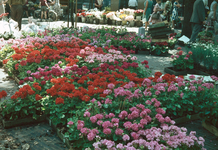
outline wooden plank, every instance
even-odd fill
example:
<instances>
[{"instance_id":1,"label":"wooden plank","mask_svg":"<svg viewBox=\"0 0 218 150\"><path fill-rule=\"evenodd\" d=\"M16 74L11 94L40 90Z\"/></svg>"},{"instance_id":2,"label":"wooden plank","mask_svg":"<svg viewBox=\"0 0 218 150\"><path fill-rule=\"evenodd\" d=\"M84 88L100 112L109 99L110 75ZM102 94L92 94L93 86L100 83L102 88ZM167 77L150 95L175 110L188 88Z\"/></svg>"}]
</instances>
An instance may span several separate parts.
<instances>
[{"instance_id":1,"label":"wooden plank","mask_svg":"<svg viewBox=\"0 0 218 150\"><path fill-rule=\"evenodd\" d=\"M177 123L175 124L178 124L185 123L189 121L192 121L200 119L200 118L199 114L194 114L196 115L191 115L191 117L190 118L184 117L178 118L173 120Z\"/></svg>"},{"instance_id":2,"label":"wooden plank","mask_svg":"<svg viewBox=\"0 0 218 150\"><path fill-rule=\"evenodd\" d=\"M166 31L171 31L171 28L167 28L169 27L165 28L160 28L153 30L148 30L148 33L152 33L150 34L154 33Z\"/></svg>"},{"instance_id":3,"label":"wooden plank","mask_svg":"<svg viewBox=\"0 0 218 150\"><path fill-rule=\"evenodd\" d=\"M202 122L202 126L210 132L216 136L218 136L218 128L217 128L209 123L207 123L203 121Z\"/></svg>"},{"instance_id":4,"label":"wooden plank","mask_svg":"<svg viewBox=\"0 0 218 150\"><path fill-rule=\"evenodd\" d=\"M175 32L171 30L172 31L165 31L156 33L152 33L151 35L152 37L156 36L170 34Z\"/></svg>"},{"instance_id":5,"label":"wooden plank","mask_svg":"<svg viewBox=\"0 0 218 150\"><path fill-rule=\"evenodd\" d=\"M152 37L152 42L164 42L169 40L167 39L153 39Z\"/></svg>"},{"instance_id":6,"label":"wooden plank","mask_svg":"<svg viewBox=\"0 0 218 150\"><path fill-rule=\"evenodd\" d=\"M69 148L69 150L73 150L73 147L72 147L70 142L68 138L65 137L61 130L62 129L60 129L55 125L52 123L51 119L47 118L48 122L49 120L49 125L54 129L52 130L56 131L57 135L61 140L62 141L66 144L67 148Z\"/></svg>"},{"instance_id":7,"label":"wooden plank","mask_svg":"<svg viewBox=\"0 0 218 150\"><path fill-rule=\"evenodd\" d=\"M17 126L24 125L32 123L37 123L41 122L46 121L46 115L43 115L41 116L37 119L36 120L32 118L29 118L31 117L16 120L10 121L6 121L3 119L2 121L4 128L9 128Z\"/></svg>"}]
</instances>

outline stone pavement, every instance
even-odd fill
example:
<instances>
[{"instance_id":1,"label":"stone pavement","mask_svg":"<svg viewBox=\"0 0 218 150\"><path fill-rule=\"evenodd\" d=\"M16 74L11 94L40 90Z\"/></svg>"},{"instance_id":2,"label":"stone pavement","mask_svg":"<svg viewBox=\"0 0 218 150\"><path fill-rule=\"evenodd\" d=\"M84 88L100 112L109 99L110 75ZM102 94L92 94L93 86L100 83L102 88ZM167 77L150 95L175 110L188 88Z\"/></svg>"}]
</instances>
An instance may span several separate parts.
<instances>
[{"instance_id":1,"label":"stone pavement","mask_svg":"<svg viewBox=\"0 0 218 150\"><path fill-rule=\"evenodd\" d=\"M8 149L16 149L21 150L23 145L27 146L29 145L32 150L66 150L67 148L63 143L56 135L52 130L48 123L43 123L18 127L16 127L9 129L3 129L1 122L0 125L0 150ZM205 143L205 148L209 150L218 150L218 137L216 137L201 126L201 120L190 122L184 124L178 125L186 127L190 131L197 131L197 136L201 136L205 138L206 142ZM157 71L164 73L164 67L172 66L170 64L171 59L169 56L167 57L157 56L153 56L149 55L142 51L139 51L139 53L133 55L137 56L139 61L148 60L150 68L153 74ZM6 90L9 96L8 97L12 96L18 88L18 86L4 71L0 66L0 90ZM53 22L49 23L43 21L42 24L46 24L52 27L57 27L61 25L68 25L62 21ZM96 27L101 25L94 25L90 24L78 23L78 26L83 27L83 26ZM127 28L129 32L138 32L138 28ZM176 49L168 51L170 54L174 54L178 51ZM22 22L25 23L25 17ZM179 47L177 45L175 48ZM1 121L1 116L0 119ZM184 51L184 47L183 48Z\"/></svg>"}]
</instances>

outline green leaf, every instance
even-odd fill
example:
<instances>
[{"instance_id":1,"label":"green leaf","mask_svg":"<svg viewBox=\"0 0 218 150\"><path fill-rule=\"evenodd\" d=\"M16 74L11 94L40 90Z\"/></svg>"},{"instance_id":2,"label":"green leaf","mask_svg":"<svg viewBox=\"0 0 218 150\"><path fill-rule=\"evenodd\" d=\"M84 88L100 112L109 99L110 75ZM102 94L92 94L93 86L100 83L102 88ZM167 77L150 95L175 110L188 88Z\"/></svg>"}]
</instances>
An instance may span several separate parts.
<instances>
[{"instance_id":1,"label":"green leaf","mask_svg":"<svg viewBox=\"0 0 218 150\"><path fill-rule=\"evenodd\" d=\"M20 111L21 109L21 107L19 106L15 106L15 111Z\"/></svg>"}]
</instances>

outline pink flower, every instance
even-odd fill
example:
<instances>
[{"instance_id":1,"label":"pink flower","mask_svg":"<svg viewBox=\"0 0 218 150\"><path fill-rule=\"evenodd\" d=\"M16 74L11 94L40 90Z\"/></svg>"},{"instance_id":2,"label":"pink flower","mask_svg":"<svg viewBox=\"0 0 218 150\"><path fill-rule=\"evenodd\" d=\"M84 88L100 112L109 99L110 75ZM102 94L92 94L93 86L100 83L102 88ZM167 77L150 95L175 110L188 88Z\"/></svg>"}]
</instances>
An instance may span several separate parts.
<instances>
[{"instance_id":1,"label":"pink flower","mask_svg":"<svg viewBox=\"0 0 218 150\"><path fill-rule=\"evenodd\" d=\"M188 60L188 57L183 58L186 60Z\"/></svg>"},{"instance_id":2,"label":"pink flower","mask_svg":"<svg viewBox=\"0 0 218 150\"><path fill-rule=\"evenodd\" d=\"M105 128L112 127L112 123L110 121L106 121L102 123L102 127Z\"/></svg>"},{"instance_id":3,"label":"pink flower","mask_svg":"<svg viewBox=\"0 0 218 150\"><path fill-rule=\"evenodd\" d=\"M118 127L115 131L115 134L118 135L122 135L123 134L123 130L119 128Z\"/></svg>"},{"instance_id":4,"label":"pink flower","mask_svg":"<svg viewBox=\"0 0 218 150\"><path fill-rule=\"evenodd\" d=\"M75 123L71 121L70 122L69 120L68 125L73 125Z\"/></svg>"},{"instance_id":5,"label":"pink flower","mask_svg":"<svg viewBox=\"0 0 218 150\"><path fill-rule=\"evenodd\" d=\"M181 98L183 98L184 93L181 92L180 95Z\"/></svg>"},{"instance_id":6,"label":"pink flower","mask_svg":"<svg viewBox=\"0 0 218 150\"><path fill-rule=\"evenodd\" d=\"M119 123L119 119L118 118L114 118L110 121L114 123Z\"/></svg>"},{"instance_id":7,"label":"pink flower","mask_svg":"<svg viewBox=\"0 0 218 150\"><path fill-rule=\"evenodd\" d=\"M84 114L84 117L90 117L90 114L87 110Z\"/></svg>"},{"instance_id":8,"label":"pink flower","mask_svg":"<svg viewBox=\"0 0 218 150\"><path fill-rule=\"evenodd\" d=\"M98 120L97 119L96 116L91 116L93 117L90 117L91 122L94 123Z\"/></svg>"},{"instance_id":9,"label":"pink flower","mask_svg":"<svg viewBox=\"0 0 218 150\"><path fill-rule=\"evenodd\" d=\"M132 130L136 131L140 130L138 128L138 124L135 123L131 125Z\"/></svg>"},{"instance_id":10,"label":"pink flower","mask_svg":"<svg viewBox=\"0 0 218 150\"><path fill-rule=\"evenodd\" d=\"M109 85L108 83L108 88L111 89L112 89L116 86L112 83L110 83Z\"/></svg>"},{"instance_id":11,"label":"pink flower","mask_svg":"<svg viewBox=\"0 0 218 150\"><path fill-rule=\"evenodd\" d=\"M94 133L90 132L87 136L87 138L90 142L91 141L94 139L96 135Z\"/></svg>"},{"instance_id":12,"label":"pink flower","mask_svg":"<svg viewBox=\"0 0 218 150\"><path fill-rule=\"evenodd\" d=\"M138 139L140 135L134 132L132 132L131 135L134 139L134 140L138 140Z\"/></svg>"},{"instance_id":13,"label":"pink flower","mask_svg":"<svg viewBox=\"0 0 218 150\"><path fill-rule=\"evenodd\" d=\"M149 66L147 65L145 65L145 68L149 68Z\"/></svg>"},{"instance_id":14,"label":"pink flower","mask_svg":"<svg viewBox=\"0 0 218 150\"><path fill-rule=\"evenodd\" d=\"M112 118L116 116L112 113L109 113L109 118Z\"/></svg>"},{"instance_id":15,"label":"pink flower","mask_svg":"<svg viewBox=\"0 0 218 150\"><path fill-rule=\"evenodd\" d=\"M123 134L123 138L122 136L123 141L129 141L130 139L130 138L126 133L124 136Z\"/></svg>"},{"instance_id":16,"label":"pink flower","mask_svg":"<svg viewBox=\"0 0 218 150\"><path fill-rule=\"evenodd\" d=\"M105 128L104 130L103 128L103 133L106 134L111 134L111 129L107 128Z\"/></svg>"},{"instance_id":17,"label":"pink flower","mask_svg":"<svg viewBox=\"0 0 218 150\"><path fill-rule=\"evenodd\" d=\"M130 121L128 121L124 123L123 126L128 129L130 129L132 124Z\"/></svg>"}]
</instances>

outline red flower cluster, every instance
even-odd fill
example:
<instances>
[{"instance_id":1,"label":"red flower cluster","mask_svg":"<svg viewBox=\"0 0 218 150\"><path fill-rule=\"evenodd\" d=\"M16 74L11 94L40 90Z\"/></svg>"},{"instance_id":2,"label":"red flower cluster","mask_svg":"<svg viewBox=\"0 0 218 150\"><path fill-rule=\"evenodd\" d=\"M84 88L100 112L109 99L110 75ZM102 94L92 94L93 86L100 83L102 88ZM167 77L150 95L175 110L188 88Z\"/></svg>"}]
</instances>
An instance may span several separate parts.
<instances>
[{"instance_id":1,"label":"red flower cluster","mask_svg":"<svg viewBox=\"0 0 218 150\"><path fill-rule=\"evenodd\" d=\"M0 92L0 99L7 96L7 92L3 90Z\"/></svg>"},{"instance_id":2,"label":"red flower cluster","mask_svg":"<svg viewBox=\"0 0 218 150\"><path fill-rule=\"evenodd\" d=\"M15 99L19 98L19 97L23 99L27 97L27 95L31 95L35 94L35 91L33 91L30 85L24 85L23 87L18 90L20 91L15 92L15 93L11 98L11 99Z\"/></svg>"}]
</instances>

